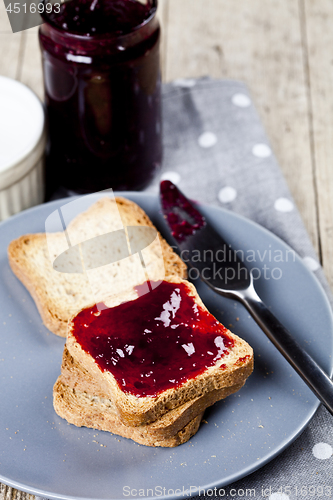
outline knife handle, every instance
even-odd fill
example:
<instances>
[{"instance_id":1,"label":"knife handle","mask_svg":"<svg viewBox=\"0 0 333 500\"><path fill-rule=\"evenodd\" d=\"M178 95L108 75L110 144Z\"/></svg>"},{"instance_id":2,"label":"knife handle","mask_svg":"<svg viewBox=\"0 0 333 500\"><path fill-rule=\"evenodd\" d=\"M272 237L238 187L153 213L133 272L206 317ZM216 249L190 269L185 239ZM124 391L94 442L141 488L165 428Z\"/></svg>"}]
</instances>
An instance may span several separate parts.
<instances>
[{"instance_id":1,"label":"knife handle","mask_svg":"<svg viewBox=\"0 0 333 500\"><path fill-rule=\"evenodd\" d=\"M317 363L313 359L295 340L290 333L273 314L263 302L252 287L243 295L238 297L260 327L275 346L307 384L312 391L325 406L333 416L333 382Z\"/></svg>"}]
</instances>

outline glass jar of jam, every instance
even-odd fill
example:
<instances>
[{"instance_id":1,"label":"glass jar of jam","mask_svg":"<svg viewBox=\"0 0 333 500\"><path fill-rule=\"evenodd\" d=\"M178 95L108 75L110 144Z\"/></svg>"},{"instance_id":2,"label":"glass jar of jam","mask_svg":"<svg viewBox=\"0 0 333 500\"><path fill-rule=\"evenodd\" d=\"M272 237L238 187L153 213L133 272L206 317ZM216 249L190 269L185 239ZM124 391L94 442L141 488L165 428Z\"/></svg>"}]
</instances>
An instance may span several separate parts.
<instances>
[{"instance_id":1,"label":"glass jar of jam","mask_svg":"<svg viewBox=\"0 0 333 500\"><path fill-rule=\"evenodd\" d=\"M160 165L162 153L161 136L161 90L159 56L160 27L156 16L157 0L70 0L64 3L54 3L52 12L43 14L44 23L39 29L39 37L42 54L46 108L48 117L49 137L46 166L46 183L47 199L60 186L79 193L99 191L107 188L130 190L139 190L149 184Z\"/></svg>"}]
</instances>

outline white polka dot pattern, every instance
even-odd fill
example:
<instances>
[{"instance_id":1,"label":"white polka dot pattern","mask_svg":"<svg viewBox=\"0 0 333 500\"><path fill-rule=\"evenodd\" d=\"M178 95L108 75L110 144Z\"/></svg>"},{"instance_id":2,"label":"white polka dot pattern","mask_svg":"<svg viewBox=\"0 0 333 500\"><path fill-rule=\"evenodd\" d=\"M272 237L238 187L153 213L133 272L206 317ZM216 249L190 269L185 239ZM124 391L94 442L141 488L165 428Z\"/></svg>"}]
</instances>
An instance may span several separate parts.
<instances>
[{"instance_id":1,"label":"white polka dot pattern","mask_svg":"<svg viewBox=\"0 0 333 500\"><path fill-rule=\"evenodd\" d=\"M313 454L317 459L324 460L329 459L332 455L333 451L331 445L324 443L320 442L315 445L312 450Z\"/></svg>"},{"instance_id":2,"label":"white polka dot pattern","mask_svg":"<svg viewBox=\"0 0 333 500\"><path fill-rule=\"evenodd\" d=\"M311 271L315 271L319 269L320 267L320 265L318 261L311 257L306 256L306 257L303 258L303 261L307 268Z\"/></svg>"},{"instance_id":3,"label":"white polka dot pattern","mask_svg":"<svg viewBox=\"0 0 333 500\"><path fill-rule=\"evenodd\" d=\"M194 79L184 79L180 78L173 81L173 85L179 87L187 88L191 88L195 86L196 82Z\"/></svg>"},{"instance_id":4,"label":"white polka dot pattern","mask_svg":"<svg viewBox=\"0 0 333 500\"><path fill-rule=\"evenodd\" d=\"M291 212L294 208L294 206L292 202L286 198L281 198L283 197L279 198L275 201L274 206L275 209L280 212Z\"/></svg>"},{"instance_id":5,"label":"white polka dot pattern","mask_svg":"<svg viewBox=\"0 0 333 500\"><path fill-rule=\"evenodd\" d=\"M228 203L234 200L237 196L237 190L230 186L226 186L220 190L218 194L218 198L221 203Z\"/></svg>"},{"instance_id":6,"label":"white polka dot pattern","mask_svg":"<svg viewBox=\"0 0 333 500\"><path fill-rule=\"evenodd\" d=\"M180 182L181 178L180 174L178 172L172 171L165 171L161 176L161 180L168 180L175 184L177 184Z\"/></svg>"},{"instance_id":7,"label":"white polka dot pattern","mask_svg":"<svg viewBox=\"0 0 333 500\"><path fill-rule=\"evenodd\" d=\"M217 143L217 138L215 134L211 132L205 132L199 136L198 141L199 146L200 146L203 148L209 148L213 146Z\"/></svg>"},{"instance_id":8,"label":"white polka dot pattern","mask_svg":"<svg viewBox=\"0 0 333 500\"><path fill-rule=\"evenodd\" d=\"M251 101L249 97L245 94L239 93L237 93L232 96L232 103L237 106L242 107L247 107L251 105Z\"/></svg>"},{"instance_id":9,"label":"white polka dot pattern","mask_svg":"<svg viewBox=\"0 0 333 500\"><path fill-rule=\"evenodd\" d=\"M289 500L289 496L287 494L283 493L275 492L269 496L269 500Z\"/></svg>"},{"instance_id":10,"label":"white polka dot pattern","mask_svg":"<svg viewBox=\"0 0 333 500\"><path fill-rule=\"evenodd\" d=\"M272 152L269 146L265 144L259 143L257 144L255 144L252 149L252 154L257 157L262 158L267 158L267 157L271 156Z\"/></svg>"}]
</instances>

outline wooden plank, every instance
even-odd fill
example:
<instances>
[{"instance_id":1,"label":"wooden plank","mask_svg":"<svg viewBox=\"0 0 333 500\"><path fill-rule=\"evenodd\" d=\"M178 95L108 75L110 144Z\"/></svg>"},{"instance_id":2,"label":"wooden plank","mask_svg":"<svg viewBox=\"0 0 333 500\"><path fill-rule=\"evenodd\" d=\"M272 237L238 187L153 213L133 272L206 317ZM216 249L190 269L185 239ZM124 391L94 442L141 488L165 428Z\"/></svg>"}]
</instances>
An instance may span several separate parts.
<instances>
[{"instance_id":1,"label":"wooden plank","mask_svg":"<svg viewBox=\"0 0 333 500\"><path fill-rule=\"evenodd\" d=\"M250 89L276 155L304 221L313 243L318 251L318 240L315 193L310 143L310 135L307 85L304 65L300 19L300 14L297 0L284 1L238 0L236 6L234 0L169 0L169 17L167 38L166 73L166 80L183 77L195 77L205 75L222 78L240 79L246 82Z\"/></svg>"},{"instance_id":2,"label":"wooden plank","mask_svg":"<svg viewBox=\"0 0 333 500\"><path fill-rule=\"evenodd\" d=\"M18 71L21 47L21 42L22 34L21 32L13 34L10 25L3 1L0 1L0 45L1 49L0 66L0 75L16 79Z\"/></svg>"},{"instance_id":3,"label":"wooden plank","mask_svg":"<svg viewBox=\"0 0 333 500\"><path fill-rule=\"evenodd\" d=\"M168 16L169 0L159 0L158 6L157 15L159 19L161 27L161 43L160 47L161 63L162 78L165 79L166 71L166 58L167 44L168 22Z\"/></svg>"},{"instance_id":4,"label":"wooden plank","mask_svg":"<svg viewBox=\"0 0 333 500\"><path fill-rule=\"evenodd\" d=\"M0 33L1 58L0 59L0 75L16 79L19 67L20 52L21 48L21 43L22 33L9 34L5 33Z\"/></svg>"},{"instance_id":5,"label":"wooden plank","mask_svg":"<svg viewBox=\"0 0 333 500\"><path fill-rule=\"evenodd\" d=\"M44 93L43 90L43 80L42 71L41 54L38 39L38 28L32 28L25 31L23 37L24 46L22 59L18 76L18 79L29 87L43 100Z\"/></svg>"},{"instance_id":6,"label":"wooden plank","mask_svg":"<svg viewBox=\"0 0 333 500\"><path fill-rule=\"evenodd\" d=\"M5 7L3 0L0 4L0 35L4 34L11 35L12 31L11 27Z\"/></svg>"},{"instance_id":7,"label":"wooden plank","mask_svg":"<svg viewBox=\"0 0 333 500\"><path fill-rule=\"evenodd\" d=\"M322 0L318 2L311 0L302 0L301 3L304 7L309 76L310 86L311 110L313 125L313 146L315 162L315 168L317 187L322 255L324 268L331 287L333 287L333 168L333 35L332 27L333 23L333 3L329 0Z\"/></svg>"}]
</instances>

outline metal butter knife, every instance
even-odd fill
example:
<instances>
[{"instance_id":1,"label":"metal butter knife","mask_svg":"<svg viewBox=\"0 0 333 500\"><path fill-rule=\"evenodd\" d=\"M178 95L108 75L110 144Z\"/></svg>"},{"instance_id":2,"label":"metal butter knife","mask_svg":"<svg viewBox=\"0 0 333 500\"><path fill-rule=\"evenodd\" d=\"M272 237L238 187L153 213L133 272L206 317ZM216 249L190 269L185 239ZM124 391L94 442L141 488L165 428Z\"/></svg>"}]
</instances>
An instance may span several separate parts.
<instances>
[{"instance_id":1,"label":"metal butter knife","mask_svg":"<svg viewBox=\"0 0 333 500\"><path fill-rule=\"evenodd\" d=\"M255 289L252 274L228 243L210 226L202 215L171 181L162 181L160 188L161 205L164 217L181 252L186 252L186 259L189 266L196 269L198 276L212 289L217 293L226 297L235 299L242 303L263 331L275 346L307 384L313 392L333 416L333 382L315 361L311 357L295 340L290 333L271 312L260 298ZM205 256L203 260L198 255Z\"/></svg>"}]
</instances>

